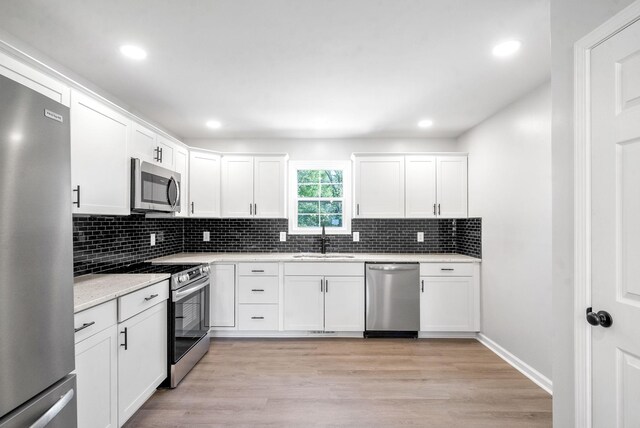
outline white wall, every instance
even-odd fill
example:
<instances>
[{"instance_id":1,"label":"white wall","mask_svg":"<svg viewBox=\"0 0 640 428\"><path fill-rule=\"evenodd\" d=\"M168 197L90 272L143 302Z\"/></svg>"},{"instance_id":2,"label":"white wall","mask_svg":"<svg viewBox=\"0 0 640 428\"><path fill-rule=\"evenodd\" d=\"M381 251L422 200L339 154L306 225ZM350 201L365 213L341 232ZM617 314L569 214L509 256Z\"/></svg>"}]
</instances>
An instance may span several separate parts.
<instances>
[{"instance_id":1,"label":"white wall","mask_svg":"<svg viewBox=\"0 0 640 428\"><path fill-rule=\"evenodd\" d=\"M574 326L573 303L573 264L574 260L573 241L574 234L573 205L574 168L573 163L573 89L574 85L573 72L573 44L634 0L552 0L551 6L552 82L552 98L553 112L552 127L553 227L552 253L554 342L553 356L554 390L553 417L555 427L574 427L574 373L573 330ZM585 322L581 319L576 322Z\"/></svg>"},{"instance_id":2,"label":"white wall","mask_svg":"<svg viewBox=\"0 0 640 428\"><path fill-rule=\"evenodd\" d=\"M551 379L551 332L553 328L551 313L551 94L550 83L546 83L459 137L459 151L469 151L469 215L483 218L482 309L482 333L549 379Z\"/></svg>"},{"instance_id":3,"label":"white wall","mask_svg":"<svg viewBox=\"0 0 640 428\"><path fill-rule=\"evenodd\" d=\"M204 140L196 139L186 140L186 144L190 146L231 153L240 152L288 153L291 160L349 160L352 153L357 152L402 152L457 151L457 144L455 139L426 139L292 139L234 140Z\"/></svg>"}]
</instances>

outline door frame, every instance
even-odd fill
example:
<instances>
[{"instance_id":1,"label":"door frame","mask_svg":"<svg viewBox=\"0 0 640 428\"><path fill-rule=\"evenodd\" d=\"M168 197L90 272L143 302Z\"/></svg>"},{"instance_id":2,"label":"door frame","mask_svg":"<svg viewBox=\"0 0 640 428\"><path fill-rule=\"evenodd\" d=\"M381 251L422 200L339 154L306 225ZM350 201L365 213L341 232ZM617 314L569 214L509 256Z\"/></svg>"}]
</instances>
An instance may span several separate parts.
<instances>
[{"instance_id":1,"label":"door frame","mask_svg":"<svg viewBox=\"0 0 640 428\"><path fill-rule=\"evenodd\" d=\"M574 349L575 427L592 428L592 395L591 326L585 321L585 309L591 306L591 153L591 116L590 112L591 96L590 90L591 78L590 62L592 50L605 41L640 19L640 0L637 0L575 43L574 48L574 217L575 224L574 229Z\"/></svg>"}]
</instances>

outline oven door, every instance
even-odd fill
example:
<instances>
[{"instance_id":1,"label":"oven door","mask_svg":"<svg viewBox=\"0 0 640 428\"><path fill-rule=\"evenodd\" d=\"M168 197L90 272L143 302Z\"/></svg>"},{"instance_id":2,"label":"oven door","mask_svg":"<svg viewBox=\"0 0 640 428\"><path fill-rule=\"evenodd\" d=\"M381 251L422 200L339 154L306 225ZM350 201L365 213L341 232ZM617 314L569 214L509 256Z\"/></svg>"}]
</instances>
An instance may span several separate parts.
<instances>
[{"instance_id":1,"label":"oven door","mask_svg":"<svg viewBox=\"0 0 640 428\"><path fill-rule=\"evenodd\" d=\"M132 210L137 211L151 211L174 212L180 212L180 184L181 176L179 173L133 158L132 161Z\"/></svg>"},{"instance_id":2,"label":"oven door","mask_svg":"<svg viewBox=\"0 0 640 428\"><path fill-rule=\"evenodd\" d=\"M176 363L200 340L208 334L208 302L210 279L207 277L172 292L171 315L170 322L171 326L170 347L170 357L172 365Z\"/></svg>"}]
</instances>

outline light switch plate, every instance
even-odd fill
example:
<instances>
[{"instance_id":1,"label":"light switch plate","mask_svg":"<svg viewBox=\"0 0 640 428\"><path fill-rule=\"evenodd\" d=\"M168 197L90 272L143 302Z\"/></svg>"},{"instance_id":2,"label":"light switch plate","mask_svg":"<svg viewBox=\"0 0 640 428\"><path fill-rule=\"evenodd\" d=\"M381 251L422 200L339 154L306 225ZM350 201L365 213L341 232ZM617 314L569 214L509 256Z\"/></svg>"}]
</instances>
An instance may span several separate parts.
<instances>
[{"instance_id":1,"label":"light switch plate","mask_svg":"<svg viewBox=\"0 0 640 428\"><path fill-rule=\"evenodd\" d=\"M424 232L417 232L417 242L424 242Z\"/></svg>"},{"instance_id":2,"label":"light switch plate","mask_svg":"<svg viewBox=\"0 0 640 428\"><path fill-rule=\"evenodd\" d=\"M210 232L208 231L204 231L203 234L203 241L205 242L209 242L210 240Z\"/></svg>"},{"instance_id":3,"label":"light switch plate","mask_svg":"<svg viewBox=\"0 0 640 428\"><path fill-rule=\"evenodd\" d=\"M286 242L287 238L287 233L285 232L280 232L280 234L279 238L280 242Z\"/></svg>"},{"instance_id":4,"label":"light switch plate","mask_svg":"<svg viewBox=\"0 0 640 428\"><path fill-rule=\"evenodd\" d=\"M358 242L360 241L360 237L359 232L353 232L353 242Z\"/></svg>"},{"instance_id":5,"label":"light switch plate","mask_svg":"<svg viewBox=\"0 0 640 428\"><path fill-rule=\"evenodd\" d=\"M150 236L150 244L151 246L155 246L156 244L156 235L155 233L151 233Z\"/></svg>"}]
</instances>

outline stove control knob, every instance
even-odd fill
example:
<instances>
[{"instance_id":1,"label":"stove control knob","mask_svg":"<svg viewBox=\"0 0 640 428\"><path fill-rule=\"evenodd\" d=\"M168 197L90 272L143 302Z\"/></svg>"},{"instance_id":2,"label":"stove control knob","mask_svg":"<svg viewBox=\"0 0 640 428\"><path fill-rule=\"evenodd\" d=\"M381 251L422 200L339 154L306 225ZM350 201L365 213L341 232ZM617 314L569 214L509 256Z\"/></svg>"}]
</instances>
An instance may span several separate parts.
<instances>
[{"instance_id":1,"label":"stove control knob","mask_svg":"<svg viewBox=\"0 0 640 428\"><path fill-rule=\"evenodd\" d=\"M188 280L189 279L188 275L183 275L185 274L178 276L178 282L181 283L182 283Z\"/></svg>"},{"instance_id":2,"label":"stove control knob","mask_svg":"<svg viewBox=\"0 0 640 428\"><path fill-rule=\"evenodd\" d=\"M202 267L202 269L203 273L207 273L207 275L210 271L210 270L209 266L206 266Z\"/></svg>"}]
</instances>

